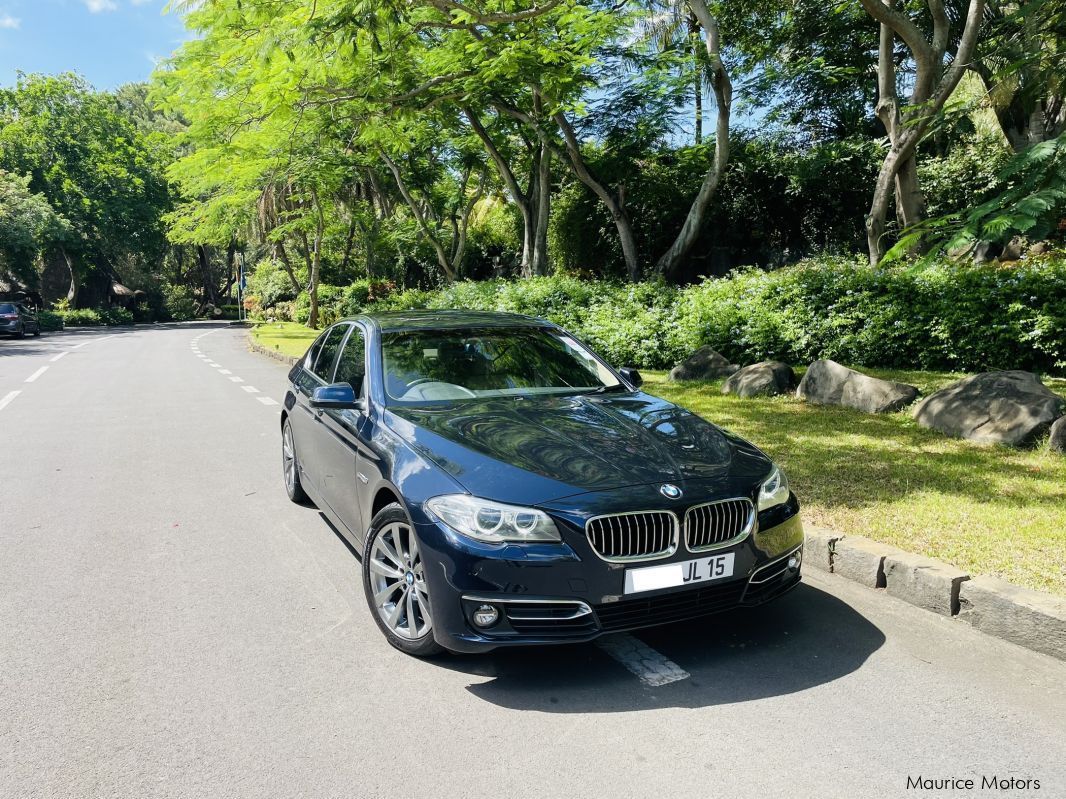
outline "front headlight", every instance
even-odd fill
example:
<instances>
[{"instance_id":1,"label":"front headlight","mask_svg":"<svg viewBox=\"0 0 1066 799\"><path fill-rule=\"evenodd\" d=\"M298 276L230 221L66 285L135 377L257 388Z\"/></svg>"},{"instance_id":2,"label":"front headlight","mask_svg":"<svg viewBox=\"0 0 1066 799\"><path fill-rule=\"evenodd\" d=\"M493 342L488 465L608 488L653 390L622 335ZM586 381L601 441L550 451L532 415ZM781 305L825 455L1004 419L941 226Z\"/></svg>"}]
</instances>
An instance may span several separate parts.
<instances>
[{"instance_id":1,"label":"front headlight","mask_svg":"<svg viewBox=\"0 0 1066 799\"><path fill-rule=\"evenodd\" d=\"M519 542L556 542L562 540L553 521L542 511L531 508L513 506L465 495L436 496L425 502L424 507L427 511L457 532L476 540L488 543Z\"/></svg>"},{"instance_id":2,"label":"front headlight","mask_svg":"<svg viewBox=\"0 0 1066 799\"><path fill-rule=\"evenodd\" d=\"M788 500L790 492L787 480L782 470L775 465L769 476L762 484L759 492L758 507L760 511L782 504Z\"/></svg>"}]
</instances>

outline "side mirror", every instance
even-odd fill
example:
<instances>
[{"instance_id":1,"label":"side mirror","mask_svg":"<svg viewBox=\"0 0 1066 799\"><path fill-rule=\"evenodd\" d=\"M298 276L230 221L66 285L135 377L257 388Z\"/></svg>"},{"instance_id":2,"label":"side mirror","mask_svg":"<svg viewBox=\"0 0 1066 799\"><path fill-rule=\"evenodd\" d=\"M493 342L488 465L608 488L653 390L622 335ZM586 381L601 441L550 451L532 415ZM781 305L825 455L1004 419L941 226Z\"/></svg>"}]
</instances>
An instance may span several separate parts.
<instances>
[{"instance_id":1,"label":"side mirror","mask_svg":"<svg viewBox=\"0 0 1066 799\"><path fill-rule=\"evenodd\" d=\"M618 369L619 374L632 386L635 388L639 388L643 383L642 377L637 369L632 367L622 367Z\"/></svg>"},{"instance_id":2,"label":"side mirror","mask_svg":"<svg viewBox=\"0 0 1066 799\"><path fill-rule=\"evenodd\" d=\"M347 383L338 383L330 385L317 387L313 390L310 400L310 405L315 408L324 409L356 409L363 410L366 402L356 397L354 389Z\"/></svg>"}]
</instances>

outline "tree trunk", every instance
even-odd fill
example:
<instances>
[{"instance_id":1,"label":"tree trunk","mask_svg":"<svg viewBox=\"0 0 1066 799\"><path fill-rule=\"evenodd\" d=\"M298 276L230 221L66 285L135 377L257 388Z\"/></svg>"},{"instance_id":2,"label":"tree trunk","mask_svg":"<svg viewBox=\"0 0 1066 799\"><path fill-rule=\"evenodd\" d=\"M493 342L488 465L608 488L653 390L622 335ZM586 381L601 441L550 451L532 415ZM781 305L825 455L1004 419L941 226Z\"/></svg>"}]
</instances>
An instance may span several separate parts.
<instances>
[{"instance_id":1,"label":"tree trunk","mask_svg":"<svg viewBox=\"0 0 1066 799\"><path fill-rule=\"evenodd\" d=\"M445 250L439 238L429 227L423 211L409 190L396 163L382 150L379 154L392 173L398 188L416 220L417 224L430 243L434 250L446 282L451 283L455 282L456 276L447 252Z\"/></svg>"},{"instance_id":2,"label":"tree trunk","mask_svg":"<svg viewBox=\"0 0 1066 799\"><path fill-rule=\"evenodd\" d=\"M70 276L70 282L66 298L70 307L76 309L79 289L79 284L74 264L66 250L61 247L60 252L68 269Z\"/></svg>"},{"instance_id":3,"label":"tree trunk","mask_svg":"<svg viewBox=\"0 0 1066 799\"><path fill-rule=\"evenodd\" d=\"M688 21L689 31L689 41L692 53L694 73L693 78L694 85L695 123L694 143L698 146L703 142L703 96L702 65L697 44L700 27L698 19L690 12Z\"/></svg>"},{"instance_id":4,"label":"tree trunk","mask_svg":"<svg viewBox=\"0 0 1066 799\"><path fill-rule=\"evenodd\" d=\"M602 183L592 175L584 161L576 135L569 121L562 112L558 112L553 116L562 133L571 167L578 179L594 192L607 208L615 224L619 236L629 281L638 282L642 276L634 234L624 207L624 190L619 190L617 197Z\"/></svg>"},{"instance_id":5,"label":"tree trunk","mask_svg":"<svg viewBox=\"0 0 1066 799\"><path fill-rule=\"evenodd\" d=\"M323 210L318 200L317 192L312 189L311 194L312 200L317 212L317 221L313 247L313 255L311 260L309 293L310 305L308 327L316 330L319 326L319 303L318 292L320 279L321 251L323 240L325 223Z\"/></svg>"},{"instance_id":6,"label":"tree trunk","mask_svg":"<svg viewBox=\"0 0 1066 799\"><path fill-rule=\"evenodd\" d=\"M296 295L303 289L296 276L283 242L280 241L276 243L276 251L283 266L284 271L289 279Z\"/></svg>"},{"instance_id":7,"label":"tree trunk","mask_svg":"<svg viewBox=\"0 0 1066 799\"><path fill-rule=\"evenodd\" d=\"M550 273L550 267L547 238L550 215L551 187L551 149L542 142L537 165L537 189L535 197L536 208L531 265L531 274L544 277Z\"/></svg>"},{"instance_id":8,"label":"tree trunk","mask_svg":"<svg viewBox=\"0 0 1066 799\"><path fill-rule=\"evenodd\" d=\"M721 57L720 35L717 23L704 0L687 0L692 12L705 32L705 44L712 77L712 88L716 98L717 114L715 149L714 157L677 237L655 266L657 271L666 278L675 275L698 238L708 209L727 167L730 154L730 124L732 85L727 71Z\"/></svg>"},{"instance_id":9,"label":"tree trunk","mask_svg":"<svg viewBox=\"0 0 1066 799\"><path fill-rule=\"evenodd\" d=\"M924 217L925 200L919 184L917 169L917 160L913 155L900 164L899 169L895 177L895 187L897 219L901 227L908 228L920 222Z\"/></svg>"}]
</instances>

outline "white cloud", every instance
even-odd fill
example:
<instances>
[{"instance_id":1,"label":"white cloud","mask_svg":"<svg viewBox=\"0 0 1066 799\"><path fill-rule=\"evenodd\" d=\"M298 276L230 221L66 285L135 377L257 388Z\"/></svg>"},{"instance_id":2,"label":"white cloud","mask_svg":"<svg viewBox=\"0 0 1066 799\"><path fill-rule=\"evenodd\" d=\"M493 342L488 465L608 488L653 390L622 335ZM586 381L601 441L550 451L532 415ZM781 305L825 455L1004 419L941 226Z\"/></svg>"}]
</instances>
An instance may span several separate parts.
<instances>
[{"instance_id":1,"label":"white cloud","mask_svg":"<svg viewBox=\"0 0 1066 799\"><path fill-rule=\"evenodd\" d=\"M21 20L13 17L7 13L0 13L0 30L8 29L9 30L16 30L20 28Z\"/></svg>"},{"instance_id":2,"label":"white cloud","mask_svg":"<svg viewBox=\"0 0 1066 799\"><path fill-rule=\"evenodd\" d=\"M108 12L117 10L118 6L114 0L84 0L84 2L89 11L94 14L104 12Z\"/></svg>"}]
</instances>

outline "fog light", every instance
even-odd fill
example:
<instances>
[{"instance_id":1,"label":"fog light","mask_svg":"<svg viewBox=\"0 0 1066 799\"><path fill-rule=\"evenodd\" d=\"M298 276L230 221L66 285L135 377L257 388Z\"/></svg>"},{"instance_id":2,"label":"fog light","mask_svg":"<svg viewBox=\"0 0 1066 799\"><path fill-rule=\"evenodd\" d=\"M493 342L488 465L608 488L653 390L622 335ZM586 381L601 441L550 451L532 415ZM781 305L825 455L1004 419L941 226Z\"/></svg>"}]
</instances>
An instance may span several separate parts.
<instances>
[{"instance_id":1,"label":"fog light","mask_svg":"<svg viewBox=\"0 0 1066 799\"><path fill-rule=\"evenodd\" d=\"M498 621L499 617L499 613L496 607L488 604L483 604L476 609L473 614L473 621L477 626L485 628L490 627Z\"/></svg>"},{"instance_id":2,"label":"fog light","mask_svg":"<svg viewBox=\"0 0 1066 799\"><path fill-rule=\"evenodd\" d=\"M788 566L789 570L795 571L799 568L802 558L801 552L797 552L790 557L788 561Z\"/></svg>"}]
</instances>

